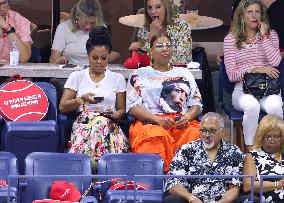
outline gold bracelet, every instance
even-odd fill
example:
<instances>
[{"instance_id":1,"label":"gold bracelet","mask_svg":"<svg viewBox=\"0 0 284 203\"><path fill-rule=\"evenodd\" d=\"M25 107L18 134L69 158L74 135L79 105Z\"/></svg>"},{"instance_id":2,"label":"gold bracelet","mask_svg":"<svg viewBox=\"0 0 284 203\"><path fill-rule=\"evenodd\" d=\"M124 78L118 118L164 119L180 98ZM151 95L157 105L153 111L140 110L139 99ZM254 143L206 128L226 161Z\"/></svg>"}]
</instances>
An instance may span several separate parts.
<instances>
[{"instance_id":1,"label":"gold bracelet","mask_svg":"<svg viewBox=\"0 0 284 203\"><path fill-rule=\"evenodd\" d=\"M196 200L196 196L192 195L189 199L188 202L191 203L195 198Z\"/></svg>"},{"instance_id":2,"label":"gold bracelet","mask_svg":"<svg viewBox=\"0 0 284 203\"><path fill-rule=\"evenodd\" d=\"M77 104L78 103L80 106L85 104L84 103L84 102L82 98L80 97L76 97Z\"/></svg>"},{"instance_id":3,"label":"gold bracelet","mask_svg":"<svg viewBox=\"0 0 284 203\"><path fill-rule=\"evenodd\" d=\"M277 182L279 181L274 181L274 186L275 190L278 190L279 183Z\"/></svg>"},{"instance_id":4,"label":"gold bracelet","mask_svg":"<svg viewBox=\"0 0 284 203\"><path fill-rule=\"evenodd\" d=\"M190 122L191 121L191 117L189 116L190 115L184 114L185 119L186 117L187 122Z\"/></svg>"}]
</instances>

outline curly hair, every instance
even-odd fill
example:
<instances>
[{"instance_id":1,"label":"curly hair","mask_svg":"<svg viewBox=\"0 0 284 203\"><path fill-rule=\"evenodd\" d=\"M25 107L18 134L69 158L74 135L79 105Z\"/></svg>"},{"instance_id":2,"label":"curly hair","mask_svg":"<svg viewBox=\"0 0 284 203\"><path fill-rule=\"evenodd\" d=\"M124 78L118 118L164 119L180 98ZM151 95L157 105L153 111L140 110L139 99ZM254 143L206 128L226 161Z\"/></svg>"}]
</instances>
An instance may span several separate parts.
<instances>
[{"instance_id":1,"label":"curly hair","mask_svg":"<svg viewBox=\"0 0 284 203\"><path fill-rule=\"evenodd\" d=\"M102 26L104 25L102 8L101 9L101 5L98 0L79 0L74 6L71 11L70 17L72 24L72 32L75 32L79 30L79 28L77 22L77 18L88 18L95 17L96 19L96 26Z\"/></svg>"},{"instance_id":2,"label":"curly hair","mask_svg":"<svg viewBox=\"0 0 284 203\"><path fill-rule=\"evenodd\" d=\"M95 26L89 33L89 38L86 43L86 48L88 55L89 55L91 51L92 51L95 46L105 46L109 53L112 51L112 45L110 33L108 29L104 26Z\"/></svg>"},{"instance_id":3,"label":"curly hair","mask_svg":"<svg viewBox=\"0 0 284 203\"><path fill-rule=\"evenodd\" d=\"M268 134L271 131L275 129L279 129L281 131L282 139L281 152L283 152L284 150L284 122L281 117L278 117L280 116L269 114L271 115L267 115L262 118L258 126L254 140L253 148L256 149L257 149L261 148L264 136Z\"/></svg>"},{"instance_id":4,"label":"curly hair","mask_svg":"<svg viewBox=\"0 0 284 203\"><path fill-rule=\"evenodd\" d=\"M247 36L245 32L244 17L247 7L253 4L257 4L260 6L261 14L261 21L265 23L269 26L268 31L270 31L269 19L267 13L265 5L259 0L241 0L239 4L234 13L234 15L232 23L231 22L230 32L232 32L236 39L236 46L239 50L241 47L243 42L245 42L247 38Z\"/></svg>"},{"instance_id":5,"label":"curly hair","mask_svg":"<svg viewBox=\"0 0 284 203\"><path fill-rule=\"evenodd\" d=\"M164 6L166 11L165 21L162 23L163 27L166 27L168 25L172 25L174 22L175 15L175 11L173 3L171 0L161 0ZM144 0L144 4L145 22L145 28L149 30L150 29L150 25L152 21L151 16L150 18L148 11L147 13L148 0Z\"/></svg>"}]
</instances>

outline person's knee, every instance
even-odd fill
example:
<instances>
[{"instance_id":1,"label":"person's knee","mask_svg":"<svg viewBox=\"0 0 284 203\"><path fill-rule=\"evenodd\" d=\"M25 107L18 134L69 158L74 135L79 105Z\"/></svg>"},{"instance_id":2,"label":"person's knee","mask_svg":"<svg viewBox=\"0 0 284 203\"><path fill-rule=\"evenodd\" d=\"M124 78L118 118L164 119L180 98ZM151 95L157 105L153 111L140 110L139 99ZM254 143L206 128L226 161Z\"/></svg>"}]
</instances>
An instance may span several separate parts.
<instances>
[{"instance_id":1,"label":"person's knee","mask_svg":"<svg viewBox=\"0 0 284 203\"><path fill-rule=\"evenodd\" d=\"M283 117L283 111L282 107L283 105L282 98L281 98L277 95L271 95L270 98L271 102L268 102L269 105L265 106L265 110L267 113L268 114L275 114L280 116Z\"/></svg>"},{"instance_id":2,"label":"person's knee","mask_svg":"<svg viewBox=\"0 0 284 203\"><path fill-rule=\"evenodd\" d=\"M251 101L246 103L244 108L244 112L248 114L249 115L258 115L260 111L260 105L258 101L256 100L251 100Z\"/></svg>"}]
</instances>

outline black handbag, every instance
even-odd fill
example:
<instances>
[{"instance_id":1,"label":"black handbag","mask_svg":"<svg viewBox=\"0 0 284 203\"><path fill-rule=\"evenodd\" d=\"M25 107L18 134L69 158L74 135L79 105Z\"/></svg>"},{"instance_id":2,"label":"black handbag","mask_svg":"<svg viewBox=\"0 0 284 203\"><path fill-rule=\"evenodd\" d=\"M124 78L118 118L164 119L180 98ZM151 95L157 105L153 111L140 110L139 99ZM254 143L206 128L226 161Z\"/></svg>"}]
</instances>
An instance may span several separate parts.
<instances>
[{"instance_id":1,"label":"black handbag","mask_svg":"<svg viewBox=\"0 0 284 203\"><path fill-rule=\"evenodd\" d=\"M265 73L246 73L244 76L243 85L243 89L244 93L253 95L255 98L259 100L266 96L272 95L274 94L278 95L280 92L280 86L278 78L272 78Z\"/></svg>"}]
</instances>

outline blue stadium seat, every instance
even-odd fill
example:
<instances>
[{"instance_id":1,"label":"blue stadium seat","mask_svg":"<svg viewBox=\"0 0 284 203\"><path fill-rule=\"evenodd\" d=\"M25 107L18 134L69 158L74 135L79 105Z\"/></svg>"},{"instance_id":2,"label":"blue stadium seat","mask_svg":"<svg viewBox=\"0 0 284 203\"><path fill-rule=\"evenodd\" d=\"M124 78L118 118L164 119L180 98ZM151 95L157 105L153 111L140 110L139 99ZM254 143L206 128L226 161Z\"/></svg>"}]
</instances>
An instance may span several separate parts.
<instances>
[{"instance_id":1,"label":"blue stadium seat","mask_svg":"<svg viewBox=\"0 0 284 203\"><path fill-rule=\"evenodd\" d=\"M18 171L17 160L14 154L7 152L1 151L0 154L0 180L6 181L7 185L8 183L10 187L10 191L8 191L8 187L0 187L0 202L5 202L7 201L8 193L10 196L10 201L13 202L13 201L17 202L18 197L17 196L17 182L18 182L16 178L10 178L7 176L12 175L18 175Z\"/></svg>"},{"instance_id":2,"label":"blue stadium seat","mask_svg":"<svg viewBox=\"0 0 284 203\"><path fill-rule=\"evenodd\" d=\"M37 85L41 87L46 94L48 98L49 104L49 108L46 116L42 121L28 122L20 122L8 121L4 123L2 131L1 146L2 150L11 152L15 154L18 160L19 169L19 173L22 174L24 173L24 160L27 154L37 151L42 152L57 152L59 149L59 139L57 123L56 90L51 84L43 82L38 82Z\"/></svg>"},{"instance_id":3,"label":"blue stadium seat","mask_svg":"<svg viewBox=\"0 0 284 203\"><path fill-rule=\"evenodd\" d=\"M164 175L163 161L159 155L153 154L141 154L123 153L121 154L106 154L101 157L98 163L98 175L119 175L127 175L127 180L134 180L134 175ZM163 180L158 178L137 178L136 181L146 185L151 189L147 190L141 190L137 191L137 200L141 200L145 203L161 202L163 195ZM105 203L114 203L121 199L125 199L125 190L111 190L105 191L107 188L102 188L103 192L105 192ZM134 196L134 192L129 190L127 193L127 199L133 202Z\"/></svg>"},{"instance_id":4,"label":"blue stadium seat","mask_svg":"<svg viewBox=\"0 0 284 203\"><path fill-rule=\"evenodd\" d=\"M53 181L59 180L63 180L74 183L81 194L89 187L92 181L92 170L90 158L84 154L62 153L35 152L28 155L25 161L25 175L30 176L42 176L40 177L27 177L26 182L25 195L23 195L23 203L31 203L33 200L46 199L50 198L50 188ZM95 203L96 201L93 197L91 202ZM44 177L46 175L50 175L52 176ZM77 177L73 176L75 175L80 175Z\"/></svg>"},{"instance_id":5,"label":"blue stadium seat","mask_svg":"<svg viewBox=\"0 0 284 203\"><path fill-rule=\"evenodd\" d=\"M280 64L278 67L279 72L280 70L280 78L279 76L280 80L280 84L281 90L282 101L284 101L284 59L283 56Z\"/></svg>"},{"instance_id":6,"label":"blue stadium seat","mask_svg":"<svg viewBox=\"0 0 284 203\"><path fill-rule=\"evenodd\" d=\"M33 63L41 63L41 58L40 49L36 47L32 47L32 53L30 58L28 62Z\"/></svg>"}]
</instances>

